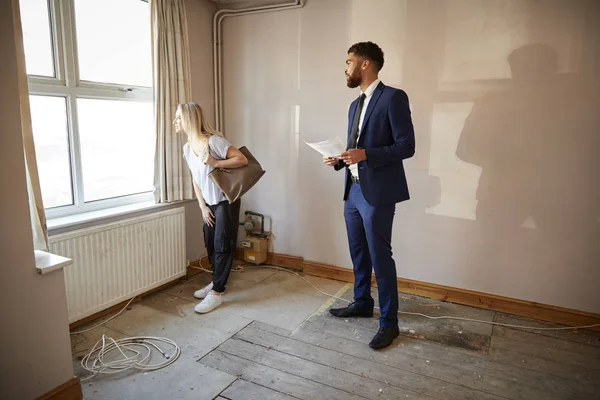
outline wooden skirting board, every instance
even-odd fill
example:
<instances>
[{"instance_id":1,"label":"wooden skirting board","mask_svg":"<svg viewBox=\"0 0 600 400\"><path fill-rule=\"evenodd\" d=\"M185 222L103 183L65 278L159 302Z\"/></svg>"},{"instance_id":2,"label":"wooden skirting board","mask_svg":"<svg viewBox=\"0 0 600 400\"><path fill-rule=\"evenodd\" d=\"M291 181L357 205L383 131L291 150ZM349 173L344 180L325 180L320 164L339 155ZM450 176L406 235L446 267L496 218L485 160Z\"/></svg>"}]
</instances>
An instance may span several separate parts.
<instances>
[{"instance_id":1,"label":"wooden skirting board","mask_svg":"<svg viewBox=\"0 0 600 400\"><path fill-rule=\"evenodd\" d=\"M266 263L264 264L278 266L288 268L293 270L302 271L303 267L304 259L300 257L286 255L275 253L268 253ZM243 260L244 256L244 249L238 248L235 254L235 258L239 260Z\"/></svg>"},{"instance_id":2,"label":"wooden skirting board","mask_svg":"<svg viewBox=\"0 0 600 400\"><path fill-rule=\"evenodd\" d=\"M57 387L51 391L37 398L37 400L80 400L83 398L81 384L79 378L75 377Z\"/></svg>"},{"instance_id":3,"label":"wooden skirting board","mask_svg":"<svg viewBox=\"0 0 600 400\"><path fill-rule=\"evenodd\" d=\"M569 326L580 326L591 325L600 323L600 315L598 314L516 299L490 294L402 278L397 278L397 284L400 292L480 308L488 309L501 312ZM291 256L273 253L269 253L266 264L278 266L304 272L305 274L347 282L354 282L353 270L311 261L305 261L300 257ZM243 260L243 249L236 249L236 259ZM374 275L371 281L373 286L377 286ZM600 327L596 327L592 330L600 331Z\"/></svg>"}]
</instances>

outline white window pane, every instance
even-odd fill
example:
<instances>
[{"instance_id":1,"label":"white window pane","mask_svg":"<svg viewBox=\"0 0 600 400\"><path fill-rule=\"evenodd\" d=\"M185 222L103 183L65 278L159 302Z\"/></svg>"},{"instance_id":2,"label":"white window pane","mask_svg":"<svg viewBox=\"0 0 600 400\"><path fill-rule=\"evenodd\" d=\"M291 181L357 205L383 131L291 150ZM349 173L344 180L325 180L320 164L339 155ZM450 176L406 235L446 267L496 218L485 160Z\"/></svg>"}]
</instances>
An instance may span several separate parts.
<instances>
[{"instance_id":1,"label":"white window pane","mask_svg":"<svg viewBox=\"0 0 600 400\"><path fill-rule=\"evenodd\" d=\"M38 170L44 207L49 208L73 204L68 134L66 111L66 100L62 97L38 96L30 96L30 103L32 123Z\"/></svg>"},{"instance_id":2,"label":"white window pane","mask_svg":"<svg viewBox=\"0 0 600 400\"><path fill-rule=\"evenodd\" d=\"M22 22L24 46L26 61L26 70L28 74L55 77L52 41L52 36L50 26L50 14L47 0L20 0L20 13Z\"/></svg>"},{"instance_id":3,"label":"white window pane","mask_svg":"<svg viewBox=\"0 0 600 400\"><path fill-rule=\"evenodd\" d=\"M81 80L152 87L151 41L149 4L140 0L104 0L100 1L84 0L75 0L75 13L79 71Z\"/></svg>"},{"instance_id":4,"label":"white window pane","mask_svg":"<svg viewBox=\"0 0 600 400\"><path fill-rule=\"evenodd\" d=\"M149 191L153 190L154 154L153 107L151 102L135 102L111 100L77 99L83 175L84 197L86 202Z\"/></svg>"}]
</instances>

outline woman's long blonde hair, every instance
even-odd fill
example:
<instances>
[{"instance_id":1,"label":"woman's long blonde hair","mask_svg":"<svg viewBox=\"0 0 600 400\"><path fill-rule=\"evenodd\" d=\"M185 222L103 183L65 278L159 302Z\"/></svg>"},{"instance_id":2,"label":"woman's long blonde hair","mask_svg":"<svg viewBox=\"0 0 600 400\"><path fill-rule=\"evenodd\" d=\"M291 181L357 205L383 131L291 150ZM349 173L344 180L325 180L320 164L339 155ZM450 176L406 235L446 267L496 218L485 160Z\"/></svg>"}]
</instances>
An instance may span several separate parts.
<instances>
[{"instance_id":1,"label":"woman's long blonde hair","mask_svg":"<svg viewBox=\"0 0 600 400\"><path fill-rule=\"evenodd\" d=\"M184 131L189 135L192 140L197 140L203 137L209 137L213 135L222 135L213 129L205 117L202 109L198 104L191 102L183 104L179 104L178 107L181 117L181 124Z\"/></svg>"}]
</instances>

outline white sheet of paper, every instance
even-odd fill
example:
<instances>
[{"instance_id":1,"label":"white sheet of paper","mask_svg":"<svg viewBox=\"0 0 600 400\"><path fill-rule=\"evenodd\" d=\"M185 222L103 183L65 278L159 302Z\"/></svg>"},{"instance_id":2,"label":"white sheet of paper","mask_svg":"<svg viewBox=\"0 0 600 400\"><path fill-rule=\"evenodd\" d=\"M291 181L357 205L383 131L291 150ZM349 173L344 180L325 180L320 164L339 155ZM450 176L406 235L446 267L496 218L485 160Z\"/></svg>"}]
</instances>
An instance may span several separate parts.
<instances>
[{"instance_id":1,"label":"white sheet of paper","mask_svg":"<svg viewBox=\"0 0 600 400\"><path fill-rule=\"evenodd\" d=\"M305 143L326 157L340 157L341 153L346 151L345 145L341 141L338 136L334 138L324 141L313 143L309 143L305 141Z\"/></svg>"}]
</instances>

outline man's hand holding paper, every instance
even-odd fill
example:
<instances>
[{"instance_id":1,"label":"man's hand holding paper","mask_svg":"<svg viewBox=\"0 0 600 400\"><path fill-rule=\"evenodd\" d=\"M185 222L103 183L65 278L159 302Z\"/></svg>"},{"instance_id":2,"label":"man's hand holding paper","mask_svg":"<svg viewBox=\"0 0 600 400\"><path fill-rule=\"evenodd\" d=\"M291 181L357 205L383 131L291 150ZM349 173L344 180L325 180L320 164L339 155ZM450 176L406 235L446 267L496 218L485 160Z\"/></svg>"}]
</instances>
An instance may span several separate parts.
<instances>
[{"instance_id":1,"label":"man's hand holding paper","mask_svg":"<svg viewBox=\"0 0 600 400\"><path fill-rule=\"evenodd\" d=\"M339 163L339 158L333 157L325 157L324 155L323 160L323 162L327 165L332 167Z\"/></svg>"},{"instance_id":2,"label":"man's hand holding paper","mask_svg":"<svg viewBox=\"0 0 600 400\"><path fill-rule=\"evenodd\" d=\"M340 155L340 159L347 165L352 165L358 163L358 162L366 160L366 151L363 149L348 149L348 150L344 152Z\"/></svg>"}]
</instances>

